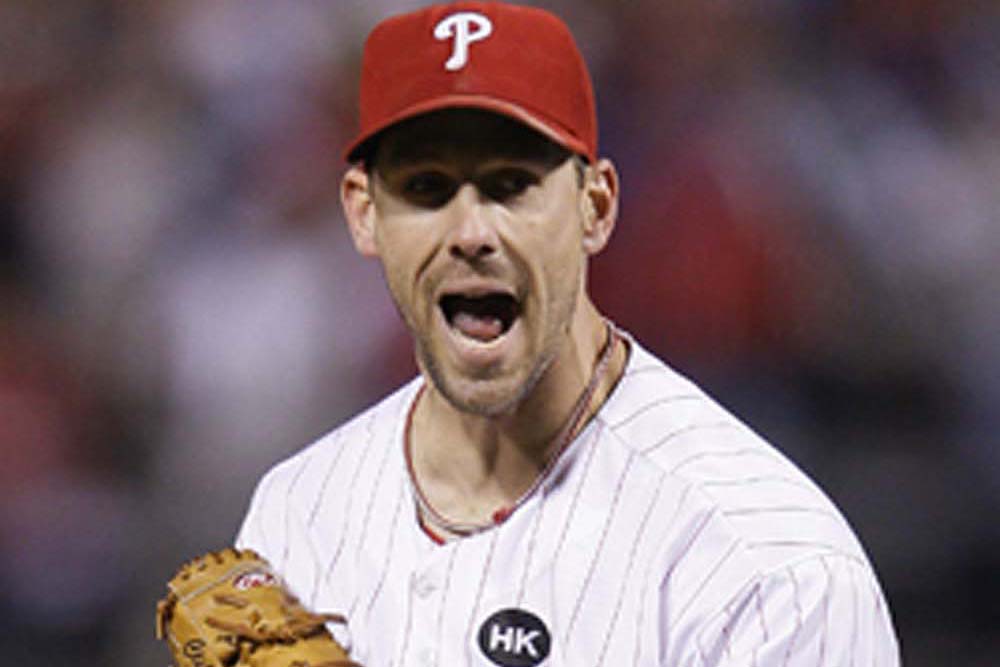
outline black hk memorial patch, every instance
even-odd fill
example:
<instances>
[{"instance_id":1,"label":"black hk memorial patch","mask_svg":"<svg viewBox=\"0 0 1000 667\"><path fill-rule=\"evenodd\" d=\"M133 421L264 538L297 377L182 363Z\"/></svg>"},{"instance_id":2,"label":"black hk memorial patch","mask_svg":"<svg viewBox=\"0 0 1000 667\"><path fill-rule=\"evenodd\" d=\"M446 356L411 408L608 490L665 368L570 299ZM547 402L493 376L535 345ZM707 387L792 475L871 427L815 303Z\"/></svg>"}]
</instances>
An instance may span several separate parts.
<instances>
[{"instance_id":1,"label":"black hk memorial patch","mask_svg":"<svg viewBox=\"0 0 1000 667\"><path fill-rule=\"evenodd\" d=\"M481 650L493 663L502 667L535 667L545 660L551 650L551 635L542 620L530 612L515 608L510 608L493 613L480 627L478 635L478 643Z\"/></svg>"}]
</instances>

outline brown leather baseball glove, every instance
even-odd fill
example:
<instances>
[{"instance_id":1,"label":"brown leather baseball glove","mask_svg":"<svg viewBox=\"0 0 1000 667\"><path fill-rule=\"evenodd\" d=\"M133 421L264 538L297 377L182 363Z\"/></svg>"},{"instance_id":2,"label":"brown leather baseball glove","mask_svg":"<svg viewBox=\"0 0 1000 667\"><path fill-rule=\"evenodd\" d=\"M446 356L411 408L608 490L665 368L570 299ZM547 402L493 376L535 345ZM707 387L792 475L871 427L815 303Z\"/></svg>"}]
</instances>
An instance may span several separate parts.
<instances>
[{"instance_id":1,"label":"brown leather baseball glove","mask_svg":"<svg viewBox=\"0 0 1000 667\"><path fill-rule=\"evenodd\" d=\"M157 638L166 639L178 667L360 667L332 637L324 625L330 621L343 622L343 617L311 613L287 590L265 560L253 551L228 548L190 561L183 566L168 584L168 595L157 604Z\"/></svg>"}]
</instances>

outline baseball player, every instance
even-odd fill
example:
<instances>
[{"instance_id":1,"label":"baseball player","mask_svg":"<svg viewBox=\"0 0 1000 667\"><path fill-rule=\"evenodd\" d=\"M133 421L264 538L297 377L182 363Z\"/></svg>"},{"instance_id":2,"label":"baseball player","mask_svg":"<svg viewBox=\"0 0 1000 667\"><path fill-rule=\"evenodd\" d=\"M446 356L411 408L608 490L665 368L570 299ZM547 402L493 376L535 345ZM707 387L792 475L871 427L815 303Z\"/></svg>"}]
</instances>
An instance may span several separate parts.
<instances>
[{"instance_id":1,"label":"baseball player","mask_svg":"<svg viewBox=\"0 0 1000 667\"><path fill-rule=\"evenodd\" d=\"M899 653L888 608L867 557L843 517L817 486L774 448L601 314L587 295L587 260L605 247L616 223L620 182L612 161L599 157L593 92L586 66L566 26L548 11L499 3L458 1L390 18L374 28L365 45L360 91L360 132L345 152L349 165L340 187L345 216L358 251L381 262L389 290L413 337L420 375L395 393L271 470L258 485L236 544L263 555L307 608L334 620L329 627L353 660L368 667L798 666L898 666Z\"/></svg>"}]
</instances>

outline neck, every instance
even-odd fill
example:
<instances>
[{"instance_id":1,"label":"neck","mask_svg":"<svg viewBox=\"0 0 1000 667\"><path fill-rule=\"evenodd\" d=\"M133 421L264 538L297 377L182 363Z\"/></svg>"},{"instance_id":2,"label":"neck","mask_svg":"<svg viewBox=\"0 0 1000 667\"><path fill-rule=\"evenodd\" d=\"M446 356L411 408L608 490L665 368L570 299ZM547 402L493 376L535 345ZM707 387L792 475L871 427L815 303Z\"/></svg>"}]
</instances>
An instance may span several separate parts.
<instances>
[{"instance_id":1,"label":"neck","mask_svg":"<svg viewBox=\"0 0 1000 667\"><path fill-rule=\"evenodd\" d=\"M497 509L515 505L523 498L558 455L603 403L624 367L626 353L622 345L616 345L605 321L588 302L586 309L575 318L566 340L531 392L510 412L497 416L474 415L456 409L429 383L414 413L411 434L411 467L415 481L428 505L448 518L467 523L487 523Z\"/></svg>"}]
</instances>

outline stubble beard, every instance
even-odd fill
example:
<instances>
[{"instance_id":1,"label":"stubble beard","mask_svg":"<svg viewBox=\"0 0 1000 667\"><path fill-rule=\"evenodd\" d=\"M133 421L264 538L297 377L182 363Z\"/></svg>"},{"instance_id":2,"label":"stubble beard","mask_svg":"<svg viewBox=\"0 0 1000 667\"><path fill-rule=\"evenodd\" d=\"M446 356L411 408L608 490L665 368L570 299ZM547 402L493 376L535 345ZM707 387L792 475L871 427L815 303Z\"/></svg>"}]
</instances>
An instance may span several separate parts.
<instances>
[{"instance_id":1,"label":"stubble beard","mask_svg":"<svg viewBox=\"0 0 1000 667\"><path fill-rule=\"evenodd\" d=\"M394 304L409 329L414 341L415 355L420 369L429 379L434 388L458 411L473 415L494 418L513 413L533 392L558 355L559 349L571 336L572 323L578 306L578 297L582 292L585 272L578 270L572 280L572 288L566 293L564 302L553 304L552 314L558 324L543 335L540 350L531 362L532 366L527 376L513 387L498 387L499 395L491 400L487 397L477 398L474 384L497 382L491 379L459 378L452 382L440 361L445 353L435 354L432 336L417 324L417 318L411 317L388 280ZM474 386L471 392L460 385L470 383ZM530 348L527 353L530 360L531 352Z\"/></svg>"},{"instance_id":2,"label":"stubble beard","mask_svg":"<svg viewBox=\"0 0 1000 667\"><path fill-rule=\"evenodd\" d=\"M557 326L543 337L540 348L526 377L515 384L513 388L505 387L499 388L500 395L491 400L487 397L477 398L475 388L471 391L465 390L460 385L464 383L489 383L495 381L488 379L461 378L452 382L439 361L439 357L433 353L433 345L429 336L419 333L416 327L410 327L414 337L416 355L422 369L430 379L434 387L453 407L462 412L483 417L494 418L510 414L529 397L557 357L561 345L566 343L571 334L572 323L577 307L575 295L579 290L575 290L565 304L555 309ZM576 283L578 287L582 277L578 276ZM501 382L508 380L504 377Z\"/></svg>"},{"instance_id":3,"label":"stubble beard","mask_svg":"<svg viewBox=\"0 0 1000 667\"><path fill-rule=\"evenodd\" d=\"M488 396L479 397L475 385L479 383L489 383L494 381L470 379L464 381L473 384L472 391L466 390L459 386L463 380L452 382L441 367L427 342L418 339L416 347L421 366L430 379L434 387L453 407L462 412L482 417L495 418L511 413L530 395L555 358L555 349L543 349L542 353L535 361L526 378L516 383L513 388L497 387L499 396L493 397Z\"/></svg>"}]
</instances>

